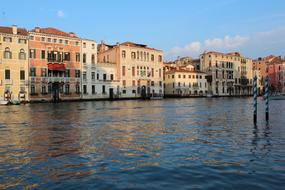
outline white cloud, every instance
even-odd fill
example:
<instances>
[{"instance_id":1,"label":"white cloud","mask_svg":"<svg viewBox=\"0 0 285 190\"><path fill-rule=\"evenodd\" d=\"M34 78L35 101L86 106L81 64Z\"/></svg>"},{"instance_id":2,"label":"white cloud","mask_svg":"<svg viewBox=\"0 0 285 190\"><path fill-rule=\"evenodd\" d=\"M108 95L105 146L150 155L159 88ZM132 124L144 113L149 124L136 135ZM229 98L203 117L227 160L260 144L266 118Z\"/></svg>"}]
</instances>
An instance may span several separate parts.
<instances>
[{"instance_id":1,"label":"white cloud","mask_svg":"<svg viewBox=\"0 0 285 190\"><path fill-rule=\"evenodd\" d=\"M65 12L62 10L58 10L56 13L57 17L62 18L66 17L65 16Z\"/></svg>"},{"instance_id":2,"label":"white cloud","mask_svg":"<svg viewBox=\"0 0 285 190\"><path fill-rule=\"evenodd\" d=\"M273 54L278 55L285 56L285 26L283 27L274 28L270 30L261 32L257 32L243 36L237 35L232 37L228 35L222 38L218 38L208 39L202 42L196 41L189 44L183 47L176 47L171 49L166 55L169 59L173 59L179 56L187 56L198 57L202 52L207 51L213 51L228 52L239 51L245 56L253 58L262 57Z\"/></svg>"},{"instance_id":3,"label":"white cloud","mask_svg":"<svg viewBox=\"0 0 285 190\"><path fill-rule=\"evenodd\" d=\"M248 37L242 37L238 35L237 35L233 37L227 36L226 35L223 39L219 38L210 39L206 40L204 44L206 48L224 48L228 49L235 48L239 47L245 44L249 39Z\"/></svg>"},{"instance_id":4,"label":"white cloud","mask_svg":"<svg viewBox=\"0 0 285 190\"><path fill-rule=\"evenodd\" d=\"M172 56L183 56L188 55L193 56L197 56L204 51L209 49L210 50L230 51L233 51L234 49L239 47L245 44L249 39L248 37L243 37L239 35L233 36L235 37L225 36L224 38L220 38L208 39L203 42L195 41L197 42L192 42L188 44L183 47L175 47L171 49L169 54Z\"/></svg>"},{"instance_id":5,"label":"white cloud","mask_svg":"<svg viewBox=\"0 0 285 190\"><path fill-rule=\"evenodd\" d=\"M200 52L201 47L201 43L199 42L193 42L189 44L188 44L184 47L180 48L182 47L175 47L171 50L171 54L184 54L191 53L195 52L196 53Z\"/></svg>"}]
</instances>

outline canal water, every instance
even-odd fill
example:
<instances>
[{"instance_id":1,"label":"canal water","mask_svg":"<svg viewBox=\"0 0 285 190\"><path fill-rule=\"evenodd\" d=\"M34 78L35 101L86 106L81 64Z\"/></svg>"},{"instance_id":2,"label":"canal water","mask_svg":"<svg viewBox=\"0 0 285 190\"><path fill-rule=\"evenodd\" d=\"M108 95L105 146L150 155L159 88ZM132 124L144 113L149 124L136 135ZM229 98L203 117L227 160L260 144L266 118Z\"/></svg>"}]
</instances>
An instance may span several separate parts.
<instances>
[{"instance_id":1,"label":"canal water","mask_svg":"<svg viewBox=\"0 0 285 190\"><path fill-rule=\"evenodd\" d=\"M282 189L285 185L285 101L270 101L270 122L267 126L264 120L264 102L259 100L257 128L252 123L252 98L228 98L202 99L168 99L161 101L151 101L81 102L50 104L32 104L17 106L0 107L0 189L150 189L161 189L165 190L182 189Z\"/></svg>"}]
</instances>

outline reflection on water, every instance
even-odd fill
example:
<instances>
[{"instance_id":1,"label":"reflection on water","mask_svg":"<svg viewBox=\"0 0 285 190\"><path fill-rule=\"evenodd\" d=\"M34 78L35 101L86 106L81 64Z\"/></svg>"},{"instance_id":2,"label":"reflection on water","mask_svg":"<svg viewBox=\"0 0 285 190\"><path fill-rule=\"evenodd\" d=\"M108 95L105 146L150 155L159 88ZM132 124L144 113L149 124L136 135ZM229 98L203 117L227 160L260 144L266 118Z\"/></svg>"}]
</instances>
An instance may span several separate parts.
<instances>
[{"instance_id":1,"label":"reflection on water","mask_svg":"<svg viewBox=\"0 0 285 190\"><path fill-rule=\"evenodd\" d=\"M47 104L34 104L18 106L1 107L0 114L0 189L137 189L163 189L214 188L257 189L277 189L284 186L285 168L285 140L284 115L285 101L271 102L270 124L266 125L263 121L263 114L259 114L259 122L257 127L252 126L252 105L251 99L241 99L221 98L219 99L193 99L154 101L83 102L75 103ZM258 113L263 113L264 108L261 100Z\"/></svg>"}]
</instances>

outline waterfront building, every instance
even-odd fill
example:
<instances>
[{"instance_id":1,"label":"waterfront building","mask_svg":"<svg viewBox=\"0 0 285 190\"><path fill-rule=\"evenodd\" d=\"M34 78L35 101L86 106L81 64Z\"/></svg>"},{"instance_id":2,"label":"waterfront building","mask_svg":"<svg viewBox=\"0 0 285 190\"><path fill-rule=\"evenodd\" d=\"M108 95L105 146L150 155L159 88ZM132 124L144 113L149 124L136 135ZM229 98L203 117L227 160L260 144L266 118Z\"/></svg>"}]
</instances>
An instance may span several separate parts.
<instances>
[{"instance_id":1,"label":"waterfront building","mask_svg":"<svg viewBox=\"0 0 285 190\"><path fill-rule=\"evenodd\" d=\"M189 66L179 67L167 68L167 71L165 73L165 96L172 97L170 96L175 97L179 96L180 97L201 96L206 96L208 92L208 86L206 77L206 73L200 71L196 71L194 66L192 65L187 65Z\"/></svg>"},{"instance_id":2,"label":"waterfront building","mask_svg":"<svg viewBox=\"0 0 285 190\"><path fill-rule=\"evenodd\" d=\"M92 40L83 39L79 42L81 43L81 53L77 53L77 60L81 61L82 73L81 77L82 83L82 99L95 99L96 91L96 74L97 54L97 46L96 41Z\"/></svg>"},{"instance_id":3,"label":"waterfront building","mask_svg":"<svg viewBox=\"0 0 285 190\"><path fill-rule=\"evenodd\" d=\"M208 76L207 76L209 92L216 96L230 96L237 95L235 96L246 95L252 95L252 73L253 75L252 66L252 60L241 56L238 52L230 53L222 53L216 52L210 51L212 52L205 52L200 55L200 67L201 71L206 72Z\"/></svg>"},{"instance_id":4,"label":"waterfront building","mask_svg":"<svg viewBox=\"0 0 285 190\"><path fill-rule=\"evenodd\" d=\"M258 79L258 85L260 93L264 93L264 90L265 79L268 75L269 79L270 90L273 92L277 91L278 92L284 92L285 90L285 64L285 60L283 59L279 56L270 55L263 58L259 58L253 61L253 70L255 74L256 72Z\"/></svg>"},{"instance_id":5,"label":"waterfront building","mask_svg":"<svg viewBox=\"0 0 285 190\"><path fill-rule=\"evenodd\" d=\"M119 99L120 97L121 92L120 91L120 82L118 79L117 65L113 63L98 63L96 67L96 89L95 96L96 94L96 99Z\"/></svg>"},{"instance_id":6,"label":"waterfront building","mask_svg":"<svg viewBox=\"0 0 285 190\"><path fill-rule=\"evenodd\" d=\"M119 97L122 98L146 98L152 96L163 96L163 52L154 48L150 48L146 45L129 42L119 43L115 45L107 45L102 42L99 46L98 51L98 58L99 62L106 63L111 63L116 65L117 69L117 77L120 82Z\"/></svg>"},{"instance_id":7,"label":"waterfront building","mask_svg":"<svg viewBox=\"0 0 285 190\"><path fill-rule=\"evenodd\" d=\"M18 28L15 24L11 27L0 27L0 100L22 101L26 101L29 97L28 90L28 49L28 31L22 28Z\"/></svg>"},{"instance_id":8,"label":"waterfront building","mask_svg":"<svg viewBox=\"0 0 285 190\"><path fill-rule=\"evenodd\" d=\"M81 64L80 60L81 46L81 40L72 32L68 33L54 28L41 28L37 27L29 32L29 75L30 101L48 101L71 100L77 100L81 98Z\"/></svg>"}]
</instances>

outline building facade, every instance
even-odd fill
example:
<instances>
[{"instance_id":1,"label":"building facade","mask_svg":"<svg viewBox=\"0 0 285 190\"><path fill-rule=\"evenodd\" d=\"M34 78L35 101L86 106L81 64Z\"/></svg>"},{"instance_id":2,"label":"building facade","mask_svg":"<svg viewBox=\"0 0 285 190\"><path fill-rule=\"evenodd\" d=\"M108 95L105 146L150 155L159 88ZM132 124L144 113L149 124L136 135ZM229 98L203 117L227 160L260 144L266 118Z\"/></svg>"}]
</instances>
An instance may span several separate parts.
<instances>
[{"instance_id":1,"label":"building facade","mask_svg":"<svg viewBox=\"0 0 285 190\"><path fill-rule=\"evenodd\" d=\"M14 25L15 26L9 27L0 27L0 100L15 101L26 101L29 99L28 86L28 41L28 34L27 30L18 27Z\"/></svg>"},{"instance_id":2,"label":"building facade","mask_svg":"<svg viewBox=\"0 0 285 190\"><path fill-rule=\"evenodd\" d=\"M183 97L204 96L206 96L208 92L208 86L206 77L206 73L198 71L195 71L195 70L194 66L189 65L185 67L180 67L168 68L166 72L165 73L165 96L172 97L178 97L176 96Z\"/></svg>"},{"instance_id":3,"label":"building facade","mask_svg":"<svg viewBox=\"0 0 285 190\"><path fill-rule=\"evenodd\" d=\"M81 40L73 33L67 33L54 28L39 28L37 27L30 32L29 33L29 83L30 101L54 101L56 102L62 100L77 100L81 98L81 64L80 60L81 56Z\"/></svg>"},{"instance_id":4,"label":"building facade","mask_svg":"<svg viewBox=\"0 0 285 190\"><path fill-rule=\"evenodd\" d=\"M209 84L208 89L210 93L216 96L229 96L252 95L252 60L241 56L238 52L230 53L209 52L205 52L200 55L200 70L207 73L207 79Z\"/></svg>"},{"instance_id":5,"label":"building facade","mask_svg":"<svg viewBox=\"0 0 285 190\"><path fill-rule=\"evenodd\" d=\"M284 92L285 90L285 63L285 59L283 59L279 56L275 56L271 55L263 58L259 58L253 61L253 71L256 75L258 79L258 89L261 95L264 91L265 79L268 75L269 79L270 91L273 92Z\"/></svg>"},{"instance_id":6,"label":"building facade","mask_svg":"<svg viewBox=\"0 0 285 190\"><path fill-rule=\"evenodd\" d=\"M147 98L153 96L163 96L163 53L162 51L147 47L146 45L138 44L130 42L123 43L110 46L103 43L100 44L98 52L98 58L99 62L106 63L114 63L117 67L117 72L118 80L120 81L119 98Z\"/></svg>"}]
</instances>

